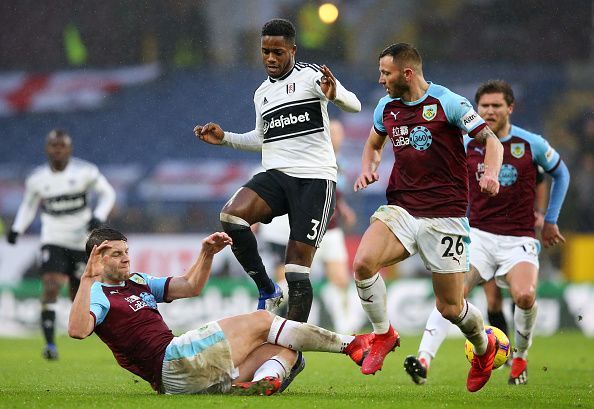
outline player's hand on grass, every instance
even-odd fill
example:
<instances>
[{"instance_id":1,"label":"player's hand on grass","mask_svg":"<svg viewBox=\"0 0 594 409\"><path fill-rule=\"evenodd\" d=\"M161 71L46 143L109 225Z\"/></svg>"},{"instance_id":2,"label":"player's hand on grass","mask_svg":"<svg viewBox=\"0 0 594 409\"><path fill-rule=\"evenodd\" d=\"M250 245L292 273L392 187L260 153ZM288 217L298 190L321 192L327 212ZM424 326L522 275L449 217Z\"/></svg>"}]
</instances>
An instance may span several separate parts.
<instances>
[{"instance_id":1,"label":"player's hand on grass","mask_svg":"<svg viewBox=\"0 0 594 409\"><path fill-rule=\"evenodd\" d=\"M104 250L111 247L108 241L103 241L99 246L95 245L92 250L90 255L84 272L81 278L87 278L97 280L102 276L104 269L105 259L109 256L102 256L101 253Z\"/></svg>"},{"instance_id":2,"label":"player's hand on grass","mask_svg":"<svg viewBox=\"0 0 594 409\"><path fill-rule=\"evenodd\" d=\"M333 101L336 97L336 80L331 70L325 65L321 65L321 71L323 75L320 81L320 87L322 91L329 100Z\"/></svg>"},{"instance_id":3,"label":"player's hand on grass","mask_svg":"<svg viewBox=\"0 0 594 409\"><path fill-rule=\"evenodd\" d=\"M479 185L481 189L481 192L486 194L490 196L495 196L498 194L500 185L497 176L492 175L485 172L481 177L479 181Z\"/></svg>"},{"instance_id":4,"label":"player's hand on grass","mask_svg":"<svg viewBox=\"0 0 594 409\"><path fill-rule=\"evenodd\" d=\"M379 180L379 174L376 172L362 172L359 176L355 182L354 187L354 191L357 192L357 191L365 188L369 185Z\"/></svg>"},{"instance_id":5,"label":"player's hand on grass","mask_svg":"<svg viewBox=\"0 0 594 409\"><path fill-rule=\"evenodd\" d=\"M221 250L228 245L232 245L232 240L226 233L222 232L216 232L205 238L202 242L202 249L205 253L213 255L217 253Z\"/></svg>"},{"instance_id":6,"label":"player's hand on grass","mask_svg":"<svg viewBox=\"0 0 594 409\"><path fill-rule=\"evenodd\" d=\"M218 145L222 144L222 141L224 137L224 132L221 127L217 124L210 122L204 125L199 125L195 126L194 131L195 136L201 140L210 144Z\"/></svg>"},{"instance_id":7,"label":"player's hand on grass","mask_svg":"<svg viewBox=\"0 0 594 409\"><path fill-rule=\"evenodd\" d=\"M551 247L560 244L565 243L565 239L559 231L557 224L551 223L545 221L542 229L541 236L542 241L545 247Z\"/></svg>"}]
</instances>

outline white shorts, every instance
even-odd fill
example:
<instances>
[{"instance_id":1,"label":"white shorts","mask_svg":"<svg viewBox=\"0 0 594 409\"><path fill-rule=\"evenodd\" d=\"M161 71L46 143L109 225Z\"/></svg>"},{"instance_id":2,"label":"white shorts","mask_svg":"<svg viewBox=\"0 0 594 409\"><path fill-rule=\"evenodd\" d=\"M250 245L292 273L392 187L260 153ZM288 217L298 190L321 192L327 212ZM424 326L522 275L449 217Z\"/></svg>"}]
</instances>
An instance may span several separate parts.
<instances>
[{"instance_id":1,"label":"white shorts","mask_svg":"<svg viewBox=\"0 0 594 409\"><path fill-rule=\"evenodd\" d=\"M539 262L538 258L541 248L540 242L534 238L530 237L523 237L499 235L479 230L475 228L471 228L470 236L472 241L471 248L471 264L477 269L480 274L482 279L486 281L495 278L496 284L500 287L505 288L509 287L505 279L506 274L517 264L521 262L528 262L534 264L538 270Z\"/></svg>"},{"instance_id":2,"label":"white shorts","mask_svg":"<svg viewBox=\"0 0 594 409\"><path fill-rule=\"evenodd\" d=\"M233 380L239 376L239 370L233 365L230 346L221 328L217 322L211 322L195 330L189 331L182 335L173 339L167 347L162 368L162 388L164 393L169 394L225 393L229 391Z\"/></svg>"},{"instance_id":3,"label":"white shorts","mask_svg":"<svg viewBox=\"0 0 594 409\"><path fill-rule=\"evenodd\" d=\"M343 262L348 260L348 256L344 234L341 228L334 228L326 231L321 243L315 254L315 260L322 262Z\"/></svg>"},{"instance_id":4,"label":"white shorts","mask_svg":"<svg viewBox=\"0 0 594 409\"><path fill-rule=\"evenodd\" d=\"M371 216L371 222L378 220L384 223L400 241L411 256L418 252L426 268L432 272L439 273L468 272L470 263L468 246L470 242L469 233L470 228L466 217L454 218L436 218L414 217L401 207L392 205L383 205Z\"/></svg>"}]
</instances>

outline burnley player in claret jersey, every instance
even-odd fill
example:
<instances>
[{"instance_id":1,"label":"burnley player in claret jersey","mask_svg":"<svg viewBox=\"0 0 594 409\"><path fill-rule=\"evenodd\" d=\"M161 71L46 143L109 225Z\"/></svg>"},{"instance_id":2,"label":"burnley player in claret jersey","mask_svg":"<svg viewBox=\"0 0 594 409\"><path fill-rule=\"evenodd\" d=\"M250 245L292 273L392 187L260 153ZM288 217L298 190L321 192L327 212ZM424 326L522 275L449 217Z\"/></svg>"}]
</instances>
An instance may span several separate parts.
<instances>
[{"instance_id":1,"label":"burnley player in claret jersey","mask_svg":"<svg viewBox=\"0 0 594 409\"><path fill-rule=\"evenodd\" d=\"M485 170L485 149L478 141L465 136L469 177L470 205L471 269L465 278L465 293L478 285L493 279L499 287L508 288L515 306L513 321L515 333L514 351L510 376L508 382L513 385L527 384L527 357L537 316L536 292L539 263L540 242L536 239L534 211L538 166L553 177L553 181L541 234L544 245L548 247L563 243L564 239L557 226L557 219L567 191L569 182L569 171L559 155L544 138L514 125L510 121L515 99L511 86L503 80L487 81L478 88L475 98L480 116L488 123L503 145L503 164L499 175L500 191L496 197L488 197L480 193L479 182ZM449 329L449 323L434 309L426 323L431 332L425 332L419 348L418 357L408 357L405 366L415 383L425 383L431 359L435 356Z\"/></svg>"},{"instance_id":2,"label":"burnley player in claret jersey","mask_svg":"<svg viewBox=\"0 0 594 409\"><path fill-rule=\"evenodd\" d=\"M305 367L305 360L300 351L321 351L346 354L359 365L370 349L369 334L355 336L338 334L313 325L284 319L266 311L258 311L210 322L179 336L174 336L158 311L158 303L199 295L208 280L214 255L233 242L226 233L216 232L204 239L196 262L182 276L156 277L143 273L131 273L127 239L120 231L106 227L101 227L93 230L86 243L86 251L89 258L70 312L68 332L72 338L83 339L95 332L110 349L120 366L149 382L154 390L168 394L227 393L245 395L269 395L284 391Z\"/></svg>"},{"instance_id":3,"label":"burnley player in claret jersey","mask_svg":"<svg viewBox=\"0 0 594 409\"><path fill-rule=\"evenodd\" d=\"M363 306L373 326L374 332L371 350L363 362L362 369L363 374L371 374L381 369L385 355L399 344L399 336L389 322L386 306L386 286L378 271L383 267L396 263L418 252L432 275L437 308L442 315L459 327L468 340L474 345L475 353L467 381L467 389L473 393L483 387L490 377L497 344L495 336L485 334L483 319L479 310L463 298L463 277L469 268L469 226L466 214L468 191L468 177L462 134L468 134L476 139L485 150L485 170L478 183L483 194L493 196L499 191L498 175L502 159L501 143L465 98L455 94L445 87L426 81L423 76L421 58L417 50L409 44L400 43L387 47L379 56L379 81L389 94L380 100L374 112L374 123L363 151L361 173L355 183L355 192L379 180L377 171L385 142L389 137L395 159L386 194L388 202L374 213L357 251L354 263L356 286Z\"/></svg>"}]
</instances>

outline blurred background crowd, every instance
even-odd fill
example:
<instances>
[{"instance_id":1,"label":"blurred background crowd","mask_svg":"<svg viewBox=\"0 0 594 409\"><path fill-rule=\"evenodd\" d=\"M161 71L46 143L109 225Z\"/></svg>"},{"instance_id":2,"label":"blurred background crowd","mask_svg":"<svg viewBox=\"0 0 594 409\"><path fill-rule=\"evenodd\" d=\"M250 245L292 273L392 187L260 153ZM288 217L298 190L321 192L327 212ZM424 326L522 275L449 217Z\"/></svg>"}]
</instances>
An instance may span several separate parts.
<instances>
[{"instance_id":1,"label":"blurred background crowd","mask_svg":"<svg viewBox=\"0 0 594 409\"><path fill-rule=\"evenodd\" d=\"M295 22L297 29L297 60L328 65L338 77L363 102L363 112L343 117L337 109L329 112L345 124L346 140L339 160L344 176L343 191L360 218L349 234L356 237L365 230L370 213L384 201L384 184L355 195L350 187L359 171L361 151L372 122L372 111L384 91L377 83L377 56L384 47L395 42L410 42L420 49L427 79L442 84L472 100L477 86L487 79L501 78L511 83L516 91L516 108L511 121L547 138L560 153L570 169L572 181L559 224L565 233L594 233L594 71L593 9L591 0L456 0L333 0L339 16L320 15L322 1L306 0L106 0L99 2L84 0L58 0L43 5L33 0L3 0L0 5L0 214L8 228L22 198L24 179L34 166L45 162L44 139L50 128L65 128L73 138L74 155L96 163L117 190L117 205L109 221L128 233L161 233L204 232L220 229L217 214L226 200L258 167L260 156L199 143L192 134L193 125L215 120L226 129L245 133L254 125L253 92L265 78L258 53L261 24L273 17L285 17ZM391 153L384 153L384 181L392 161ZM561 265L557 254L551 253L552 265ZM39 231L37 220L29 232Z\"/></svg>"}]
</instances>

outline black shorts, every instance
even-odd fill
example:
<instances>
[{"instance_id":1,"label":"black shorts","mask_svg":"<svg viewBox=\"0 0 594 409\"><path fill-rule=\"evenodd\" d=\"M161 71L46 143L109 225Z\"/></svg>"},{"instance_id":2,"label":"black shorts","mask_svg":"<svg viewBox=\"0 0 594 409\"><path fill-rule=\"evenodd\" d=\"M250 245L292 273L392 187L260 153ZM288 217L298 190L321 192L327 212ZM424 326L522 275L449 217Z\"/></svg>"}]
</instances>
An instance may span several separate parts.
<instances>
[{"instance_id":1,"label":"black shorts","mask_svg":"<svg viewBox=\"0 0 594 409\"><path fill-rule=\"evenodd\" d=\"M256 192L271 207L273 217L269 220L261 221L268 224L273 218L281 215L288 214L290 227L290 239L308 244L318 248L327 228L328 222L334 211L336 200L336 183L326 179L311 179L291 177L277 170L270 170L257 174L243 186Z\"/></svg>"},{"instance_id":2,"label":"black shorts","mask_svg":"<svg viewBox=\"0 0 594 409\"><path fill-rule=\"evenodd\" d=\"M52 272L57 272L65 274L72 278L79 280L85 270L87 259L86 252L84 251L73 250L58 246L46 244L41 247L41 274Z\"/></svg>"}]
</instances>

